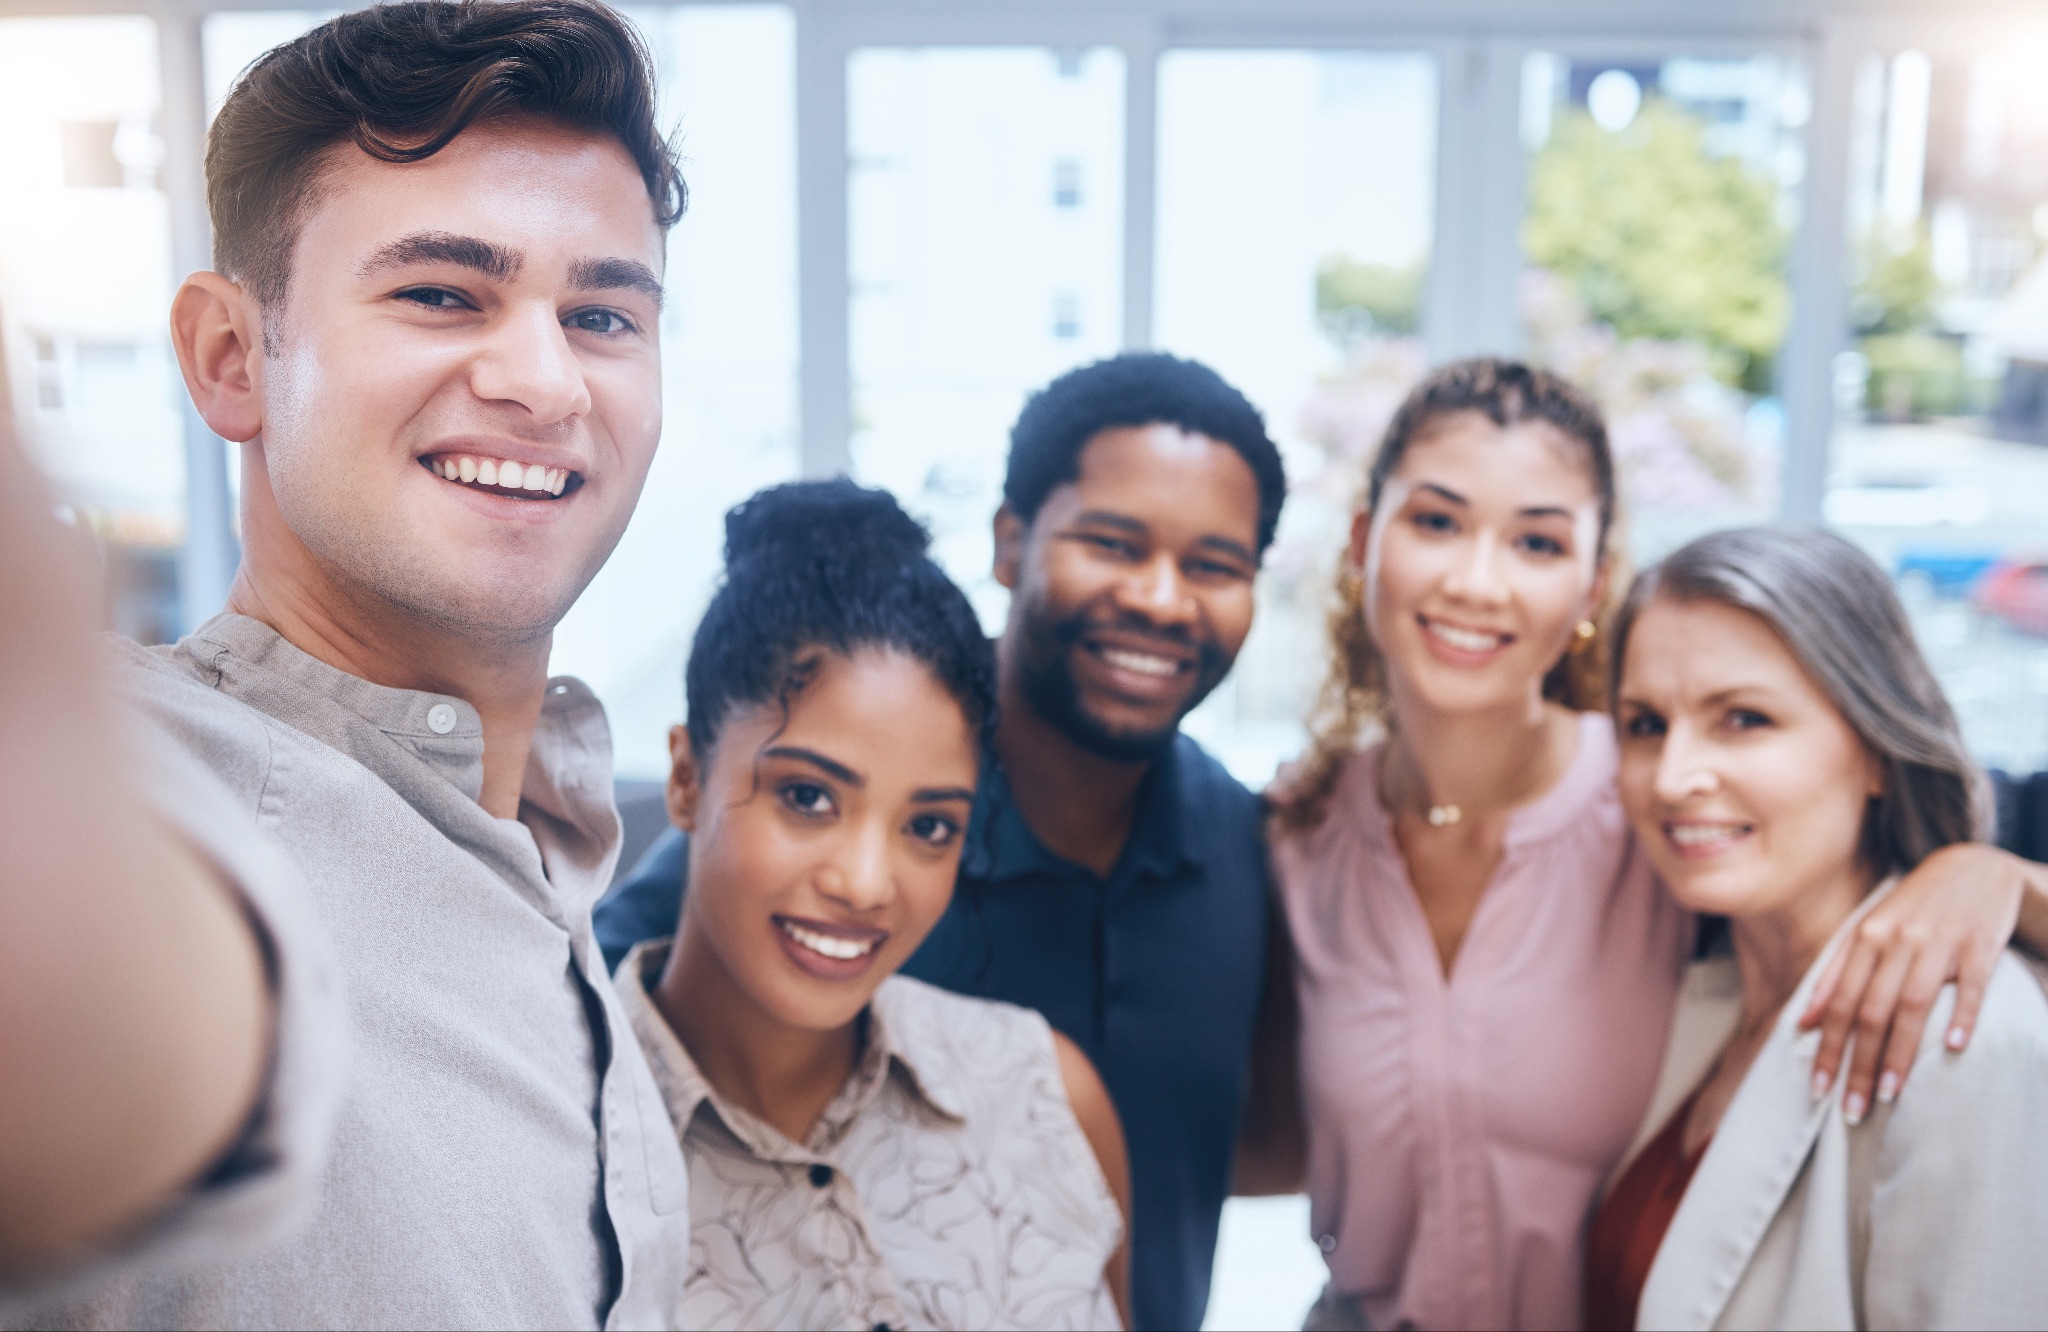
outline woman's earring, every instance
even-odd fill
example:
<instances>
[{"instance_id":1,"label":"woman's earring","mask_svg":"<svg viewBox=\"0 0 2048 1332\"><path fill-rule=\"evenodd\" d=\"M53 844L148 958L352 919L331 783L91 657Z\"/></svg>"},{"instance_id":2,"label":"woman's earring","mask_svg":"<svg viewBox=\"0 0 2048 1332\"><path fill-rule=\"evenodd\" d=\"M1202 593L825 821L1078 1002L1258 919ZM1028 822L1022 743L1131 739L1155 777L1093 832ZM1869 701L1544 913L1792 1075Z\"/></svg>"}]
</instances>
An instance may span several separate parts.
<instances>
[{"instance_id":1,"label":"woman's earring","mask_svg":"<svg viewBox=\"0 0 2048 1332\"><path fill-rule=\"evenodd\" d=\"M1598 634L1598 626L1590 619L1580 621L1574 631L1580 646L1589 645Z\"/></svg>"}]
</instances>

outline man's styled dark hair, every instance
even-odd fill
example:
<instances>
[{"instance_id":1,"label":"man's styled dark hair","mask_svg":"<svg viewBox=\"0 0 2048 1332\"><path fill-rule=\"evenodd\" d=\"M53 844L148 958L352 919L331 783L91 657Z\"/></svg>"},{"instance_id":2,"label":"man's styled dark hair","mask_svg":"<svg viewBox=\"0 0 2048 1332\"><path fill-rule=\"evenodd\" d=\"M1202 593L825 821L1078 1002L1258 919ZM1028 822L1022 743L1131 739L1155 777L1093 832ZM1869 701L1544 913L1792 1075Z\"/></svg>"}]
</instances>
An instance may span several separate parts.
<instances>
[{"instance_id":1,"label":"man's styled dark hair","mask_svg":"<svg viewBox=\"0 0 2048 1332\"><path fill-rule=\"evenodd\" d=\"M726 515L725 578L697 628L686 670L688 733L699 761L707 760L725 723L738 708L774 703L786 709L814 676L823 652L846 656L866 647L897 650L924 664L959 704L984 750L990 742L997 714L993 650L964 594L927 555L928 533L885 491L865 489L842 479L771 486L736 506Z\"/></svg>"},{"instance_id":2,"label":"man's styled dark hair","mask_svg":"<svg viewBox=\"0 0 2048 1332\"><path fill-rule=\"evenodd\" d=\"M1161 353L1126 353L1067 372L1030 398L1013 427L1004 494L1006 505L1028 525L1053 489L1078 479L1080 455L1089 441L1106 429L1164 424L1213 438L1237 451L1253 471L1259 490L1258 550L1262 554L1273 539L1287 486L1279 451L1268 436L1260 413L1242 394L1204 364Z\"/></svg>"},{"instance_id":3,"label":"man's styled dark hair","mask_svg":"<svg viewBox=\"0 0 2048 1332\"><path fill-rule=\"evenodd\" d=\"M656 127L652 62L632 25L598 0L408 0L346 13L265 54L247 70L223 103L210 132L205 167L216 267L270 307L284 298L301 212L318 190L323 156L338 143L351 142L371 157L396 164L431 158L474 123L523 115L614 138L629 152L645 181L657 225L671 227L686 207L686 190L672 147Z\"/></svg>"}]
</instances>

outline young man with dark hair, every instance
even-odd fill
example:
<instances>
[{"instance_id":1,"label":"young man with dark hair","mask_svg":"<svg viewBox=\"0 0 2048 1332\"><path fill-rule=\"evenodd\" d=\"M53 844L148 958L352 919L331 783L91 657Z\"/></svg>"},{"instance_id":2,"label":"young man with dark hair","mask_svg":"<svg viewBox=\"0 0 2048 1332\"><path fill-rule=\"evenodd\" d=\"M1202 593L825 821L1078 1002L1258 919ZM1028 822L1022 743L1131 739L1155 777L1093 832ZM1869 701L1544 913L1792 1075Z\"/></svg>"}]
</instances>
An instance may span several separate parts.
<instances>
[{"instance_id":1,"label":"young man with dark hair","mask_svg":"<svg viewBox=\"0 0 2048 1332\"><path fill-rule=\"evenodd\" d=\"M1001 720L992 761L983 775L952 906L904 972L955 991L1032 1006L1084 1049L1104 1076L1129 1141L1133 1189L1132 1304L1138 1328L1198 1327L1205 1305L1221 1207L1227 1193L1264 967L1268 904L1259 801L1177 728L1229 670L1252 624L1254 575L1275 528L1286 488L1279 457L1255 408L1207 367L1161 354L1128 354L1070 372L1030 399L1013 430L1004 504L995 519L997 578L1013 592L1008 624L998 644ZM597 910L597 929L611 961L640 939L673 932L688 845L670 833Z\"/></svg>"},{"instance_id":2,"label":"young man with dark hair","mask_svg":"<svg viewBox=\"0 0 2048 1332\"><path fill-rule=\"evenodd\" d=\"M227 810L160 799L155 810L240 911L256 984L222 987L223 1027L247 1047L212 1059L238 1079L176 1152L140 1153L162 1182L34 1263L97 1262L102 1280L81 1302L31 1310L31 1325L640 1327L672 1325L688 1251L686 1173L659 1095L607 978L588 921L618 852L603 711L581 683L546 676L552 629L619 540L652 459L661 418L658 331L666 230L682 210L683 184L654 120L651 67L630 26L594 0L424 1L348 13L262 58L230 94L213 128L207 162L219 270L189 276L173 301L172 334L189 391L213 431L241 445L243 560L226 611L171 648L115 650L115 676L154 746L225 797ZM289 863L282 875L235 857L237 817ZM311 935L330 945L346 1015L326 987Z\"/></svg>"}]
</instances>

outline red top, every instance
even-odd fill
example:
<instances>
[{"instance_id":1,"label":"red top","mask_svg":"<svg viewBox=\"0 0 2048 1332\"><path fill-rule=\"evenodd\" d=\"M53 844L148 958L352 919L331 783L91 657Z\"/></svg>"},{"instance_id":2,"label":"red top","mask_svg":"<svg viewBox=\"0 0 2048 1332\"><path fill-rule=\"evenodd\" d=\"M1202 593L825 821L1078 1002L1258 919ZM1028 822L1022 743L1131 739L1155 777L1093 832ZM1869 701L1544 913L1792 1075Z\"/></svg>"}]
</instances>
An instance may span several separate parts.
<instances>
[{"instance_id":1,"label":"red top","mask_svg":"<svg viewBox=\"0 0 2048 1332\"><path fill-rule=\"evenodd\" d=\"M1588 1332L1633 1332L1644 1286L1665 1235L1708 1144L1688 1155L1683 1150L1684 1127L1699 1093L1696 1089L1672 1115L1664 1127L1630 1164L1596 1214L1589 1234L1584 1313Z\"/></svg>"}]
</instances>

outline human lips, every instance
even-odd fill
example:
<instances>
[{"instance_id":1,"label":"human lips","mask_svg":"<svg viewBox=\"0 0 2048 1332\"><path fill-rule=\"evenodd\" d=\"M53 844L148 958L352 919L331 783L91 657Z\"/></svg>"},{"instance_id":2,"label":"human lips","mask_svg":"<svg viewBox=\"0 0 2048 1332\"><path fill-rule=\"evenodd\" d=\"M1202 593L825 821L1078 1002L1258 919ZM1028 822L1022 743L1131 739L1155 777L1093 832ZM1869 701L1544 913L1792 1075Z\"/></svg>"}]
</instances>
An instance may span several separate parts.
<instances>
[{"instance_id":1,"label":"human lips","mask_svg":"<svg viewBox=\"0 0 2048 1332\"><path fill-rule=\"evenodd\" d=\"M525 500L557 500L582 484L582 474L566 466L554 466L542 461L511 458L480 453L444 451L422 456L419 460L426 469L445 480L476 491Z\"/></svg>"},{"instance_id":2,"label":"human lips","mask_svg":"<svg viewBox=\"0 0 2048 1332\"><path fill-rule=\"evenodd\" d=\"M1442 619L1419 615L1420 623L1425 634L1457 650L1468 652L1487 652L1506 645L1514 640L1515 635L1456 625Z\"/></svg>"},{"instance_id":3,"label":"human lips","mask_svg":"<svg viewBox=\"0 0 2048 1332\"><path fill-rule=\"evenodd\" d=\"M866 971L890 933L886 930L777 914L771 917L785 952L799 968L816 977L829 980L851 979Z\"/></svg>"},{"instance_id":4,"label":"human lips","mask_svg":"<svg viewBox=\"0 0 2048 1332\"><path fill-rule=\"evenodd\" d=\"M1490 660L1515 641L1513 634L1454 624L1432 616L1418 615L1417 620L1425 642L1437 656L1456 664L1466 665L1479 664Z\"/></svg>"},{"instance_id":5,"label":"human lips","mask_svg":"<svg viewBox=\"0 0 2048 1332\"><path fill-rule=\"evenodd\" d=\"M1665 821L1661 826L1666 842L1679 856L1689 859L1707 859L1723 853L1755 834L1756 824L1735 820L1686 819Z\"/></svg>"},{"instance_id":6,"label":"human lips","mask_svg":"<svg viewBox=\"0 0 2048 1332\"><path fill-rule=\"evenodd\" d=\"M1149 700L1173 697L1183 694L1198 670L1198 656L1182 644L1164 642L1133 633L1097 633L1085 635L1077 646L1102 668L1097 678L1111 693L1133 700Z\"/></svg>"}]
</instances>

